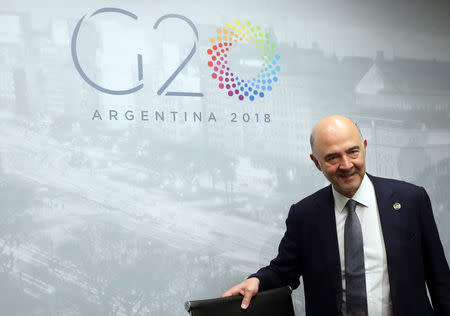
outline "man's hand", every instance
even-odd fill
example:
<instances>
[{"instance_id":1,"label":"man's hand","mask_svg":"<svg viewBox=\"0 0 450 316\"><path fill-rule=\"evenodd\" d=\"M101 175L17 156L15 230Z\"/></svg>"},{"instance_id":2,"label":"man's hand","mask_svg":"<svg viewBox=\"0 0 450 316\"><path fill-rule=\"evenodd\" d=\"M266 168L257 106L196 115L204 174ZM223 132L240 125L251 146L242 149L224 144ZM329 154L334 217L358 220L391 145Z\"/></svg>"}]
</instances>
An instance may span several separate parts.
<instances>
[{"instance_id":1,"label":"man's hand","mask_svg":"<svg viewBox=\"0 0 450 316\"><path fill-rule=\"evenodd\" d=\"M254 277L251 278L247 279L239 284L236 285L224 293L223 292L222 297L226 297L239 295L243 295L244 297L241 304L241 308L246 310L250 303L252 297L258 293L260 281L258 278Z\"/></svg>"}]
</instances>

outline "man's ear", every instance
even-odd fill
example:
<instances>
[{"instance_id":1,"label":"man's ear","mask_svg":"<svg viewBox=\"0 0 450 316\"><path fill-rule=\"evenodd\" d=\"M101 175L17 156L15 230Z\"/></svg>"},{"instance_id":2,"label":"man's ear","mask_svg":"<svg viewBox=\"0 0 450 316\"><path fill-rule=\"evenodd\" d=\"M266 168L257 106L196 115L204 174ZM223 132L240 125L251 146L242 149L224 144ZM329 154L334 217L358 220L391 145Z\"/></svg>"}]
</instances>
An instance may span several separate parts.
<instances>
[{"instance_id":1,"label":"man's ear","mask_svg":"<svg viewBox=\"0 0 450 316\"><path fill-rule=\"evenodd\" d=\"M311 153L310 156L311 160L312 160L319 171L322 171L319 163L317 158Z\"/></svg>"},{"instance_id":2,"label":"man's ear","mask_svg":"<svg viewBox=\"0 0 450 316\"><path fill-rule=\"evenodd\" d=\"M364 145L364 149L368 148L367 147L367 139L364 139L363 143Z\"/></svg>"}]
</instances>

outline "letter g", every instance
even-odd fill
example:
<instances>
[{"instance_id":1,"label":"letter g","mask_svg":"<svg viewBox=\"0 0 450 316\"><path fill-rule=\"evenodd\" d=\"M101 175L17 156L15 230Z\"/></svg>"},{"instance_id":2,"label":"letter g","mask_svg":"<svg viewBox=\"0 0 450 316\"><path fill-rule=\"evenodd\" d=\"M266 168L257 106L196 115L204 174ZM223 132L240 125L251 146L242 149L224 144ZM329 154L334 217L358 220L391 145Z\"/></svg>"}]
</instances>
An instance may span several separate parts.
<instances>
[{"instance_id":1,"label":"letter g","mask_svg":"<svg viewBox=\"0 0 450 316\"><path fill-rule=\"evenodd\" d=\"M83 70L79 62L77 52L77 42L79 30L83 21L85 17L84 15L77 24L72 36L71 47L72 58L75 66L77 70L83 79L90 85L96 89L100 91L108 94L117 95L124 95L133 93L143 88L143 83L130 89L124 90L113 90L105 88L99 85L90 79ZM98 14L108 12L113 12L123 14L137 20L137 16L130 12L122 9L116 8L102 8L93 13L91 17ZM142 59L142 55L138 53L138 78L140 82L143 78Z\"/></svg>"}]
</instances>

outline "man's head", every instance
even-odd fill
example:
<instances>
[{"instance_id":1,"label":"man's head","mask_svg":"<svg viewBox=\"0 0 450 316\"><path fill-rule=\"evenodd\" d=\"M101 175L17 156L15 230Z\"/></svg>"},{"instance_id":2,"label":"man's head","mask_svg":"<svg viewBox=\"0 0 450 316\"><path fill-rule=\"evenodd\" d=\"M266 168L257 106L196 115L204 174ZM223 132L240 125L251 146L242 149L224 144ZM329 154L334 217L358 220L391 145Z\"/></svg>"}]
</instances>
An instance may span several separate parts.
<instances>
[{"instance_id":1,"label":"man's head","mask_svg":"<svg viewBox=\"0 0 450 316\"><path fill-rule=\"evenodd\" d=\"M335 190L347 197L352 197L358 189L361 183L365 173L365 151L367 144L366 140L363 141L361 134L357 126L349 118L342 116L335 115L326 117L317 123L312 132L310 140L312 151L310 157L318 168L332 184Z\"/></svg>"}]
</instances>

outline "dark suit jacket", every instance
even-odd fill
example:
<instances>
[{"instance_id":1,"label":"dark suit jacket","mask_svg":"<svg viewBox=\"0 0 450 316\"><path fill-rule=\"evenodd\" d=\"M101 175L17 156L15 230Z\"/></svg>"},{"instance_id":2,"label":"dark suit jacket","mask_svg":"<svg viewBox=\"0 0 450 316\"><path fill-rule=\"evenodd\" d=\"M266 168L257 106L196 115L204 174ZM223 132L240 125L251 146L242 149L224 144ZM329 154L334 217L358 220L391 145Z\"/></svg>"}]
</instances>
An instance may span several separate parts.
<instances>
[{"instance_id":1,"label":"dark suit jacket","mask_svg":"<svg viewBox=\"0 0 450 316\"><path fill-rule=\"evenodd\" d=\"M429 197L423 188L401 181L369 176L375 189L387 257L387 262L392 305L395 316L450 316L450 273L433 215ZM260 290L264 290L289 285L295 288L299 286L299 277L303 275L306 316L329 316L340 315L342 300L342 284L333 195L330 185L305 198L291 207L286 223L287 229L280 243L278 256L266 267L261 269L254 275L260 279ZM400 209L395 211L392 205L398 201L401 205ZM427 284L433 305L432 307L428 298L425 284Z\"/></svg>"}]
</instances>

